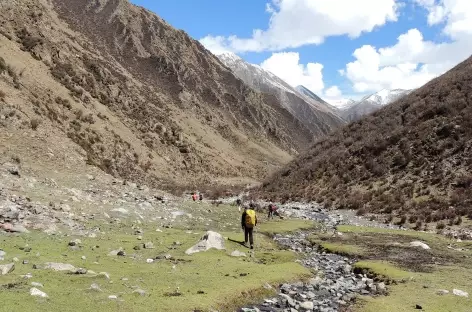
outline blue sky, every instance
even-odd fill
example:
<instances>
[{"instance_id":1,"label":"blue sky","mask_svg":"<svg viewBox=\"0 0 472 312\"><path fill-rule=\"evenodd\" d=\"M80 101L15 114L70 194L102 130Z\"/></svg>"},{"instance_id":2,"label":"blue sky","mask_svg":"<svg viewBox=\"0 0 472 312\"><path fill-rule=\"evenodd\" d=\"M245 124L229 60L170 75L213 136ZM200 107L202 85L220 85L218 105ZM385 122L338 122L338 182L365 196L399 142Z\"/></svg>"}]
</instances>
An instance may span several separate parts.
<instances>
[{"instance_id":1,"label":"blue sky","mask_svg":"<svg viewBox=\"0 0 472 312\"><path fill-rule=\"evenodd\" d=\"M156 13L174 27L185 31L196 40L201 40L204 45L213 52L230 51L236 53L248 62L260 64L291 84L304 84L318 94L335 102L347 97L355 98L387 88L416 88L453 66L471 53L472 13L465 12L468 7L472 11L471 0L449 0L446 4L439 0L357 0L355 7L352 0L328 0L305 0L169 0L165 1L145 0L131 0L135 4L142 6ZM470 29L462 29L456 25L471 25ZM261 34L252 36L255 29L261 29ZM399 36L403 36L403 41L399 42ZM462 52L452 52L460 48Z\"/></svg>"}]
</instances>

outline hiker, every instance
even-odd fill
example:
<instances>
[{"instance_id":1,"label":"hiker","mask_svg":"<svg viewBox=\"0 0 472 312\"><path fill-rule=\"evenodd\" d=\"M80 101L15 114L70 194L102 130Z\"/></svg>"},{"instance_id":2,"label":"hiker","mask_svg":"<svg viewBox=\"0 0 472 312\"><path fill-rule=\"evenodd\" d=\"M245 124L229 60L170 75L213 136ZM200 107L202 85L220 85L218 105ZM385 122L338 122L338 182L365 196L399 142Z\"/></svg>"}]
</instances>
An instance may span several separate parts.
<instances>
[{"instance_id":1,"label":"hiker","mask_svg":"<svg viewBox=\"0 0 472 312\"><path fill-rule=\"evenodd\" d=\"M249 240L251 250L255 247L254 246L253 231L255 226L257 225L257 220L256 213L254 209L255 207L253 203L251 203L249 207L246 207L242 215L241 220L241 225L244 231L245 243L246 248Z\"/></svg>"},{"instance_id":2,"label":"hiker","mask_svg":"<svg viewBox=\"0 0 472 312\"><path fill-rule=\"evenodd\" d=\"M274 214L276 210L276 206L274 204L270 203L268 207L268 219L273 219Z\"/></svg>"},{"instance_id":3,"label":"hiker","mask_svg":"<svg viewBox=\"0 0 472 312\"><path fill-rule=\"evenodd\" d=\"M241 205L242 203L240 198L238 198L237 197L236 204L238 207L239 213L241 210Z\"/></svg>"},{"instance_id":4,"label":"hiker","mask_svg":"<svg viewBox=\"0 0 472 312\"><path fill-rule=\"evenodd\" d=\"M195 201L197 200L197 195L195 191L192 195L192 200Z\"/></svg>"},{"instance_id":5,"label":"hiker","mask_svg":"<svg viewBox=\"0 0 472 312\"><path fill-rule=\"evenodd\" d=\"M199 195L199 201L201 202L203 199L203 195L201 192Z\"/></svg>"}]
</instances>

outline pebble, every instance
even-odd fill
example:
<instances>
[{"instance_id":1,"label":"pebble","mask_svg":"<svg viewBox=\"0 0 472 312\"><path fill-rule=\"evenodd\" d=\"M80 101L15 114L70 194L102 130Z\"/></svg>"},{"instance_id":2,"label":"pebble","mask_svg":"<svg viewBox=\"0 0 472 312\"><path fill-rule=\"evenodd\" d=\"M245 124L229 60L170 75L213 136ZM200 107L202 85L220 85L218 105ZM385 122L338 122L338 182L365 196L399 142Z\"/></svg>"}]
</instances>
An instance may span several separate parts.
<instances>
[{"instance_id":1,"label":"pebble","mask_svg":"<svg viewBox=\"0 0 472 312\"><path fill-rule=\"evenodd\" d=\"M15 270L15 264L13 263L8 263L10 264L0 265L0 275L5 275L9 273L10 273Z\"/></svg>"},{"instance_id":2,"label":"pebble","mask_svg":"<svg viewBox=\"0 0 472 312\"><path fill-rule=\"evenodd\" d=\"M112 300L116 300L118 297L115 295L110 295L109 294L108 299Z\"/></svg>"}]
</instances>

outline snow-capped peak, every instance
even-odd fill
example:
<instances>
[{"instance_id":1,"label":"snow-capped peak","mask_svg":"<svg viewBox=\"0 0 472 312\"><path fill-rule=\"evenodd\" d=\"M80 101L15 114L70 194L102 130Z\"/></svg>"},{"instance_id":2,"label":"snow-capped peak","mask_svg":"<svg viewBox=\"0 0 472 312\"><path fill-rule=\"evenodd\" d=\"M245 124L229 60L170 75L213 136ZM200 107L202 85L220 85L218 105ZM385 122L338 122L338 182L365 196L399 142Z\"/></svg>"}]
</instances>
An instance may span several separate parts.
<instances>
[{"instance_id":1,"label":"snow-capped peak","mask_svg":"<svg viewBox=\"0 0 472 312\"><path fill-rule=\"evenodd\" d=\"M235 62L236 61L240 61L242 60L239 56L232 52L221 52L223 53L216 54L221 60L222 58L226 60Z\"/></svg>"},{"instance_id":2,"label":"snow-capped peak","mask_svg":"<svg viewBox=\"0 0 472 312\"><path fill-rule=\"evenodd\" d=\"M342 98L344 99L331 100L327 99L327 102L331 105L341 110L345 110L355 105L357 102L351 99Z\"/></svg>"},{"instance_id":3,"label":"snow-capped peak","mask_svg":"<svg viewBox=\"0 0 472 312\"><path fill-rule=\"evenodd\" d=\"M397 89L391 90L383 89L374 94L364 97L361 101L361 102L366 101L368 101L374 104L382 106L386 105L411 92L411 90Z\"/></svg>"}]
</instances>

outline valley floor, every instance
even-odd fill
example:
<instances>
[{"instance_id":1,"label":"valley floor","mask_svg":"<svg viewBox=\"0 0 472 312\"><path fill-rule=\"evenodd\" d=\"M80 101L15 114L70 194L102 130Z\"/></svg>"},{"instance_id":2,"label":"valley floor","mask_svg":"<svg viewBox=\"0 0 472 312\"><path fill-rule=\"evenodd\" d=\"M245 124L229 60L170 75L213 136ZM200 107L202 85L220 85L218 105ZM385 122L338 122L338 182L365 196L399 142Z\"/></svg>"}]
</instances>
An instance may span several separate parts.
<instances>
[{"instance_id":1,"label":"valley floor","mask_svg":"<svg viewBox=\"0 0 472 312\"><path fill-rule=\"evenodd\" d=\"M0 214L5 218L18 218L29 231L19 228L20 233L0 232L0 271L5 274L0 276L0 311L162 311L234 311L241 307L243 311L304 311L311 308L315 311L410 311L420 307L426 311L470 311L472 290L469 278L472 274L472 242L449 239L436 234L392 229L387 226L305 205L287 205L280 208L286 219L268 221L264 213L259 214L261 223L256 232L256 247L254 252L241 245L240 212L229 202L215 205L207 201L201 203L151 190L145 187L115 180L98 172L79 173L72 178L50 173L53 178L41 178L32 171L23 170L18 177L11 166L1 172ZM187 256L184 252L197 242L207 230L217 231L225 237L225 250L212 250ZM425 249L410 244L418 240L431 248ZM236 250L246 254L241 257L230 256ZM334 289L343 294L339 298Z\"/></svg>"}]
</instances>

